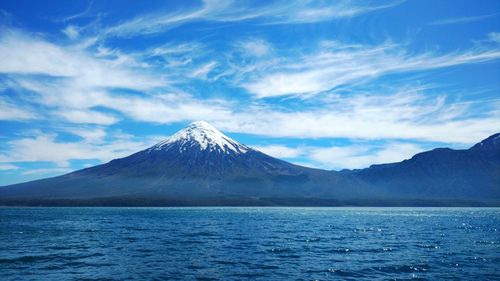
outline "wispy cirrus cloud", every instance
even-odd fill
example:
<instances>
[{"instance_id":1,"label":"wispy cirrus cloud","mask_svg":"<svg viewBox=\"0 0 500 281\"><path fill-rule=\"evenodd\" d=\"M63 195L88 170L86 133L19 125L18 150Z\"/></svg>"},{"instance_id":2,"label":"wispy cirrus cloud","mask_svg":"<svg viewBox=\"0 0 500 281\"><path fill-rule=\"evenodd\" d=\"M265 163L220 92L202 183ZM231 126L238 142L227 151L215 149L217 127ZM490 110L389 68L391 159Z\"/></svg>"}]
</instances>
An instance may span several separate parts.
<instances>
[{"instance_id":1,"label":"wispy cirrus cloud","mask_svg":"<svg viewBox=\"0 0 500 281\"><path fill-rule=\"evenodd\" d=\"M66 129L66 131L81 138L83 142L88 143L103 143L108 134L104 128L80 127L75 127L71 128L71 127Z\"/></svg>"},{"instance_id":2,"label":"wispy cirrus cloud","mask_svg":"<svg viewBox=\"0 0 500 281\"><path fill-rule=\"evenodd\" d=\"M349 18L360 15L383 9L385 9L399 5L405 2L405 0L399 0L397 1L340 1L333 3L334 2L312 1L301 1L301 5L291 7L287 10L276 9L275 11L269 13L268 24L312 23L331 20L334 19Z\"/></svg>"},{"instance_id":3,"label":"wispy cirrus cloud","mask_svg":"<svg viewBox=\"0 0 500 281\"><path fill-rule=\"evenodd\" d=\"M13 34L0 39L0 49L5 51L0 54L6 63L0 66L0 72L12 74L13 86L19 92L26 91L32 94L32 101L46 107L46 116L56 116L67 123L109 125L124 119L144 122L166 124L204 119L227 131L274 137L315 138L406 139L460 143L469 143L477 141L477 136L484 136L492 133L499 127L498 108L494 103L479 116L464 116L465 107L445 102L445 97L425 98L425 94L404 87L391 93L354 94L347 96L335 96L329 100L320 100L313 106L305 106L299 110L289 111L258 101L248 106L240 104L238 100L209 98L198 99L180 90L173 88L165 81L158 80L150 68L143 69L145 54L118 59L120 52L108 51L106 55L96 57L80 49L64 48L42 39ZM473 49L467 51L436 55L429 53L410 55L397 45L389 43L371 48L363 45L349 45L331 42L323 45L323 50L291 59L277 57L253 60L248 64L237 66L228 75L234 81L254 81L243 84L253 95L260 97L307 94L326 91L341 85L352 84L392 72L431 69L468 63L478 63L494 60L500 57L500 51L493 49ZM173 50L164 47L155 51L157 55L165 55ZM214 66L210 65L198 74L204 77L209 74ZM26 54L23 65L11 58L21 58L21 48ZM183 73L195 73L197 65L190 65ZM184 84L194 78L185 74ZM49 63L52 59L60 63L54 66ZM33 80L33 74L42 75L42 79L38 76ZM443 136L442 131L451 132Z\"/></svg>"},{"instance_id":4,"label":"wispy cirrus cloud","mask_svg":"<svg viewBox=\"0 0 500 281\"><path fill-rule=\"evenodd\" d=\"M72 123L94 124L105 125L110 125L115 123L119 121L119 119L109 114L107 114L93 110L85 110L69 109L60 110L54 113L65 120Z\"/></svg>"},{"instance_id":5,"label":"wispy cirrus cloud","mask_svg":"<svg viewBox=\"0 0 500 281\"><path fill-rule=\"evenodd\" d=\"M103 56L96 56L86 51L72 45L64 46L49 42L37 36L31 36L16 30L8 29L0 35L0 73L8 76L3 82L4 86L19 92L28 91L34 94L32 102L45 106L41 108L48 111L46 115L56 116L66 121L77 123L84 123L108 125L115 123L119 120L116 116L94 110L93 107L112 103L117 100L117 104L124 104L118 98L114 99L112 93L114 89L141 91L151 90L160 87L168 87L168 83L163 75L151 72L146 65L137 62L132 58L118 54ZM20 120L33 118L35 114L22 109L20 103L24 98L19 98L16 103L9 103L3 100L0 105L3 109L1 115L3 119L11 119Z\"/></svg>"},{"instance_id":6,"label":"wispy cirrus cloud","mask_svg":"<svg viewBox=\"0 0 500 281\"><path fill-rule=\"evenodd\" d=\"M496 132L500 126L500 101L488 101L480 116L469 116L465 113L471 111L470 104L448 102L444 96L433 98L426 97L424 93L407 88L395 93L382 95L366 95L362 94L346 96L337 96L329 101L325 100L317 107L300 110L289 111L269 110L265 107L254 107L244 112L234 113L229 120L210 119L219 127L230 132L243 132L267 136L286 138L341 138L375 140L381 139L431 141L436 142L471 144L486 136L490 135Z\"/></svg>"},{"instance_id":7,"label":"wispy cirrus cloud","mask_svg":"<svg viewBox=\"0 0 500 281\"><path fill-rule=\"evenodd\" d=\"M68 15L60 19L59 21L64 22L65 22L81 18L89 16L90 13L94 2L90 1L85 9L82 11L74 13L75 14Z\"/></svg>"},{"instance_id":8,"label":"wispy cirrus cloud","mask_svg":"<svg viewBox=\"0 0 500 281\"><path fill-rule=\"evenodd\" d=\"M486 19L495 17L499 15L499 13L495 13L495 14L482 15L476 16L468 16L449 18L443 19L431 22L429 25L443 25L458 24L474 22L484 20Z\"/></svg>"},{"instance_id":9,"label":"wispy cirrus cloud","mask_svg":"<svg viewBox=\"0 0 500 281\"><path fill-rule=\"evenodd\" d=\"M6 164L20 162L51 162L55 164L59 167L66 168L70 166L70 160L98 160L102 162L106 162L116 158L127 156L153 144L154 140L148 139L137 140L125 138L121 138L120 135L111 135L109 140L105 141L101 138L96 141L90 141L86 138L80 141L66 142L56 140L57 134L52 133L50 134L41 133L34 136L13 140L7 143L8 151L0 151L0 162Z\"/></svg>"},{"instance_id":10,"label":"wispy cirrus cloud","mask_svg":"<svg viewBox=\"0 0 500 281\"><path fill-rule=\"evenodd\" d=\"M307 0L291 2L283 1L271 1L262 3L258 5L252 5L239 1L226 0L222 1L203 0L198 7L166 12L157 12L140 15L130 20L108 27L102 32L102 36L132 37L142 35L159 33L189 22L202 21L227 22L233 22L249 20L256 20L266 24L280 24L311 23L351 17L370 12L391 7L402 3L404 1L342 1L330 2Z\"/></svg>"},{"instance_id":11,"label":"wispy cirrus cloud","mask_svg":"<svg viewBox=\"0 0 500 281\"><path fill-rule=\"evenodd\" d=\"M20 91L26 90L36 92L35 101L50 108L57 108L54 114L74 123L110 125L122 119L126 119L150 123L165 124L189 120L208 119L229 119L232 112L227 101L214 99L198 100L190 95L179 91L171 93L166 93L151 95L139 94L114 93L101 90L95 90L83 91L79 88L65 87L59 88L60 84L47 82L19 80L17 86ZM95 111L96 106L115 111L120 114L112 114Z\"/></svg>"},{"instance_id":12,"label":"wispy cirrus cloud","mask_svg":"<svg viewBox=\"0 0 500 281\"><path fill-rule=\"evenodd\" d=\"M375 46L371 46L343 44L337 42L333 44L323 45L318 51L308 54L299 55L293 59L283 58L275 61L275 63L264 68L257 69L256 73L241 81L239 85L258 98L273 97L291 95L310 95L330 90L340 86L368 81L387 74L423 71L467 64L481 63L500 59L500 51L496 48L479 47L467 50L444 53L426 52L418 54L408 53L403 47L393 43L387 43Z\"/></svg>"},{"instance_id":13,"label":"wispy cirrus cloud","mask_svg":"<svg viewBox=\"0 0 500 281\"><path fill-rule=\"evenodd\" d=\"M22 107L6 100L2 99L0 99L0 120L29 120L37 118L37 113L35 113L31 110Z\"/></svg>"},{"instance_id":14,"label":"wispy cirrus cloud","mask_svg":"<svg viewBox=\"0 0 500 281\"><path fill-rule=\"evenodd\" d=\"M202 65L198 68L193 71L190 76L194 78L205 80L206 80L209 73L216 68L218 63L214 61L210 61Z\"/></svg>"},{"instance_id":15,"label":"wispy cirrus cloud","mask_svg":"<svg viewBox=\"0 0 500 281\"><path fill-rule=\"evenodd\" d=\"M27 75L44 75L54 77L66 78L70 84L91 87L115 87L142 90L165 85L165 81L162 81L161 77L153 77L147 74L147 69L135 69L130 67L119 60L110 60L97 58L82 50L71 46L67 46L63 47L49 42L41 38L10 29L0 34L0 69L0 73Z\"/></svg>"}]
</instances>

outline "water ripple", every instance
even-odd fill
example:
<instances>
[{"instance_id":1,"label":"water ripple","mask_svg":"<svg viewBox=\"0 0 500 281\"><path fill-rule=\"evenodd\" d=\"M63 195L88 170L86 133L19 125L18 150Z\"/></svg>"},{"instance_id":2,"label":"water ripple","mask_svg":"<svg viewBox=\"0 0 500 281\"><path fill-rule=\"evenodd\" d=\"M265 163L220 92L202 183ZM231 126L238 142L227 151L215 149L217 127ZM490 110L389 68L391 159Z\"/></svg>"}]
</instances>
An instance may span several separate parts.
<instances>
[{"instance_id":1,"label":"water ripple","mask_svg":"<svg viewBox=\"0 0 500 281\"><path fill-rule=\"evenodd\" d=\"M0 208L0 264L1 280L37 279L41 276L48 280L66 279L91 280L327 280L389 280L393 279L440 280L444 279L483 280L500 280L500 274L500 213L500 209L460 208L451 209L443 208Z\"/></svg>"}]
</instances>

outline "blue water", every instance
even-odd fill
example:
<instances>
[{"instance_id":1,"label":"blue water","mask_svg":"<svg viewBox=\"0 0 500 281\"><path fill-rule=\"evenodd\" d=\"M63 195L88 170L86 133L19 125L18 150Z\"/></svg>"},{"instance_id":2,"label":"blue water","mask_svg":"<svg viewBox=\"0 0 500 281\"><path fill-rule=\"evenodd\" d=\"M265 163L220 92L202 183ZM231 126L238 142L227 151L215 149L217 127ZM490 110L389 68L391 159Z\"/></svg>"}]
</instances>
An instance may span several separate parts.
<instances>
[{"instance_id":1,"label":"blue water","mask_svg":"<svg viewBox=\"0 0 500 281\"><path fill-rule=\"evenodd\" d=\"M425 280L449 279L474 280L500 280L500 209L451 208L203 208L0 208L0 280L72 280L77 279L122 280L126 279L147 280L354 280L420 279Z\"/></svg>"}]
</instances>

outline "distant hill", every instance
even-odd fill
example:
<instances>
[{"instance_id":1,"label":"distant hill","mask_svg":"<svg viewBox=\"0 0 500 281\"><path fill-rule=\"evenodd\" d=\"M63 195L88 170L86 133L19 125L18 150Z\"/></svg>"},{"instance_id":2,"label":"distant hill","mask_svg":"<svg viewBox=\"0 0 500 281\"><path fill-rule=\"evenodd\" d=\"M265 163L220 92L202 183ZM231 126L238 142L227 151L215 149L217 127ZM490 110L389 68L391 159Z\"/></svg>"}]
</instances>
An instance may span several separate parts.
<instances>
[{"instance_id":1,"label":"distant hill","mask_svg":"<svg viewBox=\"0 0 500 281\"><path fill-rule=\"evenodd\" d=\"M389 195L397 197L408 197L437 200L464 199L482 201L498 201L500 197L500 134L495 134L466 150L455 150L447 148L440 148L417 154L410 159L398 163L374 165L366 169L344 172L344 174L353 175L367 183L374 186Z\"/></svg>"},{"instance_id":2,"label":"distant hill","mask_svg":"<svg viewBox=\"0 0 500 281\"><path fill-rule=\"evenodd\" d=\"M466 150L438 149L418 154L412 158L399 163L376 165L366 169L336 172L298 166L272 157L232 140L204 121L198 121L152 147L124 158L113 160L108 163L52 178L7 186L0 188L0 205L67 205L71 206L90 205L129 206L214 205L299 205L322 206L349 205L399 206L500 205L500 155L499 134L494 135Z\"/></svg>"}]
</instances>

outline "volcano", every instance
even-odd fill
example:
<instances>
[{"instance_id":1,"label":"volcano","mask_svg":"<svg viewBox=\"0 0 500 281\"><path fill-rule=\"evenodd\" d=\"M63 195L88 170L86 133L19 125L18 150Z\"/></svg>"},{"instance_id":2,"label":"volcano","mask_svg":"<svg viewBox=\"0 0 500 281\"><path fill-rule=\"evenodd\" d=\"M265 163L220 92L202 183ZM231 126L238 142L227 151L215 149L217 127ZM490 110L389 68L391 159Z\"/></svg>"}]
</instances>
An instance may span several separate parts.
<instances>
[{"instance_id":1,"label":"volcano","mask_svg":"<svg viewBox=\"0 0 500 281\"><path fill-rule=\"evenodd\" d=\"M367 169L337 172L299 166L267 155L229 138L207 122L196 121L158 144L124 158L116 159L104 164L56 177L8 186L0 188L0 203L11 205L99 205L126 206L223 205L404 205L498 205L500 201L500 171L499 134L495 135L467 150L440 149L416 155L411 159L398 163L375 165Z\"/></svg>"}]
</instances>

